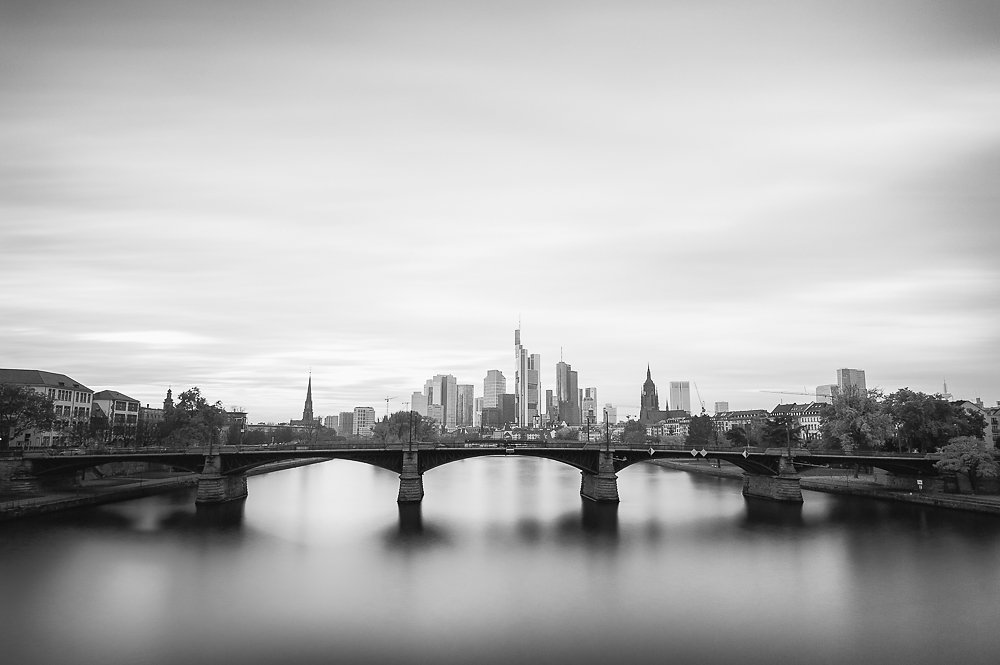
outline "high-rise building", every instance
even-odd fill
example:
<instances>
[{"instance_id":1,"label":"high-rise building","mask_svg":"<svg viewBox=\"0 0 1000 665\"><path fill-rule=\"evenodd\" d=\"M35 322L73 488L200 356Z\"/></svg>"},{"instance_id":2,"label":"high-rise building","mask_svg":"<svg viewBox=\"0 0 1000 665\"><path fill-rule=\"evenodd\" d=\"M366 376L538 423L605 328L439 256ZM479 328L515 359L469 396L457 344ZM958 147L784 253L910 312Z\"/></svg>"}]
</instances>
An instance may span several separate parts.
<instances>
[{"instance_id":1,"label":"high-rise building","mask_svg":"<svg viewBox=\"0 0 1000 665\"><path fill-rule=\"evenodd\" d=\"M492 369L488 371L484 380L483 407L498 407L500 398L506 391L506 379L500 370Z\"/></svg>"},{"instance_id":2,"label":"high-rise building","mask_svg":"<svg viewBox=\"0 0 1000 665\"><path fill-rule=\"evenodd\" d=\"M596 387L584 388L584 394L581 405L583 422L587 422L589 417L590 422L597 422L601 415L598 406L597 390Z\"/></svg>"},{"instance_id":3,"label":"high-rise building","mask_svg":"<svg viewBox=\"0 0 1000 665\"><path fill-rule=\"evenodd\" d=\"M581 408L579 394L577 372L572 370L571 365L561 361L556 364L556 399L558 403L559 419L569 425L581 425Z\"/></svg>"},{"instance_id":4,"label":"high-rise building","mask_svg":"<svg viewBox=\"0 0 1000 665\"><path fill-rule=\"evenodd\" d=\"M332 429L339 433L340 425L338 416L334 416L330 415L323 418L323 424L325 428Z\"/></svg>"},{"instance_id":5,"label":"high-rise building","mask_svg":"<svg viewBox=\"0 0 1000 665\"><path fill-rule=\"evenodd\" d=\"M728 401L717 401L714 405L714 413L722 413L727 412L730 410Z\"/></svg>"},{"instance_id":6,"label":"high-rise building","mask_svg":"<svg viewBox=\"0 0 1000 665\"><path fill-rule=\"evenodd\" d=\"M541 392L540 377L541 360L540 355L536 354L529 355L526 349L521 345L520 328L515 330L515 365L514 392L516 419L515 424L522 427L529 427L536 424L540 413L539 402Z\"/></svg>"},{"instance_id":7,"label":"high-rise building","mask_svg":"<svg viewBox=\"0 0 1000 665\"><path fill-rule=\"evenodd\" d=\"M603 408L603 416L606 421L610 424L616 424L618 421L617 412L617 408L608 402Z\"/></svg>"},{"instance_id":8,"label":"high-rise building","mask_svg":"<svg viewBox=\"0 0 1000 665\"><path fill-rule=\"evenodd\" d=\"M474 399L473 427L478 427L482 426L482 418L483 406L484 398L478 397Z\"/></svg>"},{"instance_id":9,"label":"high-rise building","mask_svg":"<svg viewBox=\"0 0 1000 665\"><path fill-rule=\"evenodd\" d=\"M675 410L682 410L691 413L690 387L690 383L686 381L671 381L669 384L669 404L672 404Z\"/></svg>"},{"instance_id":10,"label":"high-rise building","mask_svg":"<svg viewBox=\"0 0 1000 665\"><path fill-rule=\"evenodd\" d=\"M459 384L457 387L457 394L456 425L467 427L474 425L474 414L475 410L474 399L474 386L471 384Z\"/></svg>"},{"instance_id":11,"label":"high-rise building","mask_svg":"<svg viewBox=\"0 0 1000 665\"><path fill-rule=\"evenodd\" d=\"M337 430L339 436L352 436L354 433L354 416L353 412L340 412L338 419L341 428Z\"/></svg>"},{"instance_id":12,"label":"high-rise building","mask_svg":"<svg viewBox=\"0 0 1000 665\"><path fill-rule=\"evenodd\" d=\"M866 390L865 370L844 368L837 370L837 385L840 390L850 387L856 387L862 391Z\"/></svg>"},{"instance_id":13,"label":"high-rise building","mask_svg":"<svg viewBox=\"0 0 1000 665\"><path fill-rule=\"evenodd\" d=\"M439 425L449 429L455 429L458 424L458 390L456 377L450 375L437 375L425 382L424 391L427 401L427 416L436 419ZM439 410L431 407L441 407Z\"/></svg>"},{"instance_id":14,"label":"high-rise building","mask_svg":"<svg viewBox=\"0 0 1000 665\"><path fill-rule=\"evenodd\" d=\"M834 384L824 384L816 387L816 401L820 403L828 403L832 402L834 396L838 395L838 386Z\"/></svg>"},{"instance_id":15,"label":"high-rise building","mask_svg":"<svg viewBox=\"0 0 1000 665\"><path fill-rule=\"evenodd\" d=\"M353 433L357 436L365 438L371 437L373 428L375 424L375 409L371 407L355 407L353 413Z\"/></svg>"},{"instance_id":16,"label":"high-rise building","mask_svg":"<svg viewBox=\"0 0 1000 665\"><path fill-rule=\"evenodd\" d=\"M427 414L427 396L421 392L413 392L411 396L411 410L426 418Z\"/></svg>"}]
</instances>

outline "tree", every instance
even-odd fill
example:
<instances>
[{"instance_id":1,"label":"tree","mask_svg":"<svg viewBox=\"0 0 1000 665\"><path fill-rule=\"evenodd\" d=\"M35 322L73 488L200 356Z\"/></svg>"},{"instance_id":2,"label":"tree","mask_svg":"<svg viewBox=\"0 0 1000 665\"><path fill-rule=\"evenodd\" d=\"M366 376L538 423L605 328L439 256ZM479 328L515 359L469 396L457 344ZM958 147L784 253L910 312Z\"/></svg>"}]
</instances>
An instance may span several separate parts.
<instances>
[{"instance_id":1,"label":"tree","mask_svg":"<svg viewBox=\"0 0 1000 665\"><path fill-rule=\"evenodd\" d=\"M724 436L733 446L744 447L749 445L750 441L744 428L737 426L727 431Z\"/></svg>"},{"instance_id":2,"label":"tree","mask_svg":"<svg viewBox=\"0 0 1000 665\"><path fill-rule=\"evenodd\" d=\"M646 426L641 421L629 420L625 425L622 436L622 441L627 444L640 443L644 443L648 440Z\"/></svg>"},{"instance_id":3,"label":"tree","mask_svg":"<svg viewBox=\"0 0 1000 665\"><path fill-rule=\"evenodd\" d=\"M959 406L944 399L939 395L930 395L906 388L902 388L885 397L885 410L892 417L897 429L897 437L900 447L915 448L925 452L945 446L950 439L957 437L969 437L982 438L987 423L981 414L967 412Z\"/></svg>"},{"instance_id":4,"label":"tree","mask_svg":"<svg viewBox=\"0 0 1000 665\"><path fill-rule=\"evenodd\" d=\"M374 440L386 443L402 443L411 441L411 425L412 427L412 441L436 441L438 436L435 421L421 415L415 411L399 411L375 424L372 431Z\"/></svg>"},{"instance_id":5,"label":"tree","mask_svg":"<svg viewBox=\"0 0 1000 665\"><path fill-rule=\"evenodd\" d=\"M942 453L942 459L935 463L935 467L940 471L966 474L974 490L978 489L979 481L986 479L994 479L1000 476L1000 466L990 452L986 450L984 442L968 436L954 438L937 452Z\"/></svg>"},{"instance_id":6,"label":"tree","mask_svg":"<svg viewBox=\"0 0 1000 665\"><path fill-rule=\"evenodd\" d=\"M789 445L799 446L801 439L801 426L795 424L794 419L787 416L775 416L764 421L762 431L762 441L765 446L774 447L783 447Z\"/></svg>"},{"instance_id":7,"label":"tree","mask_svg":"<svg viewBox=\"0 0 1000 665\"><path fill-rule=\"evenodd\" d=\"M221 402L210 404L201 396L199 388L194 387L178 395L178 400L171 412L165 412L160 431L163 438L163 445L174 448L210 445L218 441L219 431L226 423L226 416Z\"/></svg>"},{"instance_id":8,"label":"tree","mask_svg":"<svg viewBox=\"0 0 1000 665\"><path fill-rule=\"evenodd\" d=\"M847 386L841 390L821 412L821 431L826 447L839 448L849 452L855 450L876 450L884 447L892 432L892 422L890 416L881 408L882 392L876 389L866 391L854 386Z\"/></svg>"},{"instance_id":9,"label":"tree","mask_svg":"<svg viewBox=\"0 0 1000 665\"><path fill-rule=\"evenodd\" d=\"M717 437L713 421L711 417L705 414L690 418L688 435L685 441L686 445L700 446L713 445L717 444Z\"/></svg>"},{"instance_id":10,"label":"tree","mask_svg":"<svg viewBox=\"0 0 1000 665\"><path fill-rule=\"evenodd\" d=\"M0 384L0 449L4 450L8 449L12 440L30 430L50 427L56 417L53 401L48 397L30 388L7 384Z\"/></svg>"}]
</instances>

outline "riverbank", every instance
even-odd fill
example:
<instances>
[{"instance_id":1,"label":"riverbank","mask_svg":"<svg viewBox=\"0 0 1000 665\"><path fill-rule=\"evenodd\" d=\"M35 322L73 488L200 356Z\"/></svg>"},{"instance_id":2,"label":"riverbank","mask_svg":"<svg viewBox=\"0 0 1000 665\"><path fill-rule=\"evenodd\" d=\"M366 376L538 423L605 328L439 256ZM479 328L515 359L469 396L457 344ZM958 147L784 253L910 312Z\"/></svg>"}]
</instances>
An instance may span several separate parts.
<instances>
[{"instance_id":1,"label":"riverbank","mask_svg":"<svg viewBox=\"0 0 1000 665\"><path fill-rule=\"evenodd\" d=\"M184 487L194 487L197 483L198 474L184 473L155 472L136 476L89 479L74 487L33 496L17 496L9 493L0 499L0 522L101 504L128 500L167 492ZM247 472L248 476L265 474L280 470L299 467L325 461L325 459L300 459L276 462L255 468Z\"/></svg>"},{"instance_id":2,"label":"riverbank","mask_svg":"<svg viewBox=\"0 0 1000 665\"><path fill-rule=\"evenodd\" d=\"M855 477L853 472L845 470L845 475L800 476L801 489L837 494L868 497L879 500L900 502L989 514L1000 516L1000 496L947 494L929 491L919 492L890 489L875 482L874 476L862 474ZM742 469L726 462L717 468L713 462L704 461L651 460L649 463L693 473L741 480L744 473Z\"/></svg>"}]
</instances>

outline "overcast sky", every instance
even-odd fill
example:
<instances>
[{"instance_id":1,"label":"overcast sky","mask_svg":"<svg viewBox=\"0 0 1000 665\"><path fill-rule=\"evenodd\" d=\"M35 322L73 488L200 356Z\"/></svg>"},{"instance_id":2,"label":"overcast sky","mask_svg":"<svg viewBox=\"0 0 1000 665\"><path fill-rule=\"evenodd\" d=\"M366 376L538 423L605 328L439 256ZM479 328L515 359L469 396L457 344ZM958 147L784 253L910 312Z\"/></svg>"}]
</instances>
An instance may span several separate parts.
<instances>
[{"instance_id":1,"label":"overcast sky","mask_svg":"<svg viewBox=\"0 0 1000 665\"><path fill-rule=\"evenodd\" d=\"M760 390L812 391L843 367L866 369L869 386L940 391L944 379L956 397L1000 400L1000 5L995 0L590 2L329 2L0 0L0 366L63 372L95 389L112 388L152 404L195 385L211 400L246 408L253 422L300 418L310 369L317 416L365 405L396 410L433 374L449 372L481 393L488 368L513 378L513 330L521 319L523 343L543 360L542 388L552 388L560 352L604 403L637 406L648 362L663 398L670 380L693 380L707 405L726 399L735 410L797 399Z\"/></svg>"}]
</instances>

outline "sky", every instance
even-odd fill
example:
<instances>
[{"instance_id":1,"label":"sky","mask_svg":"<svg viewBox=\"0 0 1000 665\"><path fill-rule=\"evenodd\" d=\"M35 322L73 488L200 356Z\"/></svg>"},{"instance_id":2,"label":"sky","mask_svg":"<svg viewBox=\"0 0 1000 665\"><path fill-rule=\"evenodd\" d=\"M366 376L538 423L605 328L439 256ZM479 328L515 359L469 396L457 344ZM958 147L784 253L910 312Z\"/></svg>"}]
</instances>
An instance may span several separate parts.
<instances>
[{"instance_id":1,"label":"sky","mask_svg":"<svg viewBox=\"0 0 1000 665\"><path fill-rule=\"evenodd\" d=\"M196 385L209 400L247 409L252 423L300 418L310 371L317 416L363 406L396 410L433 375L451 373L481 394L487 369L499 369L513 382L513 330L520 324L525 348L542 356L542 389L552 388L560 356L579 372L580 387L596 386L600 402L636 407L648 365L663 400L670 381L693 381L692 402L728 401L732 409L764 408L809 397L763 391L807 392L835 380L836 368L864 368L869 387L941 391L944 380L955 397L1000 401L1000 5L993 0L531 2L91 1L0 0L0 366L62 372L96 390L113 388L151 405Z\"/></svg>"}]
</instances>

